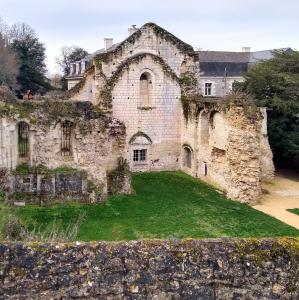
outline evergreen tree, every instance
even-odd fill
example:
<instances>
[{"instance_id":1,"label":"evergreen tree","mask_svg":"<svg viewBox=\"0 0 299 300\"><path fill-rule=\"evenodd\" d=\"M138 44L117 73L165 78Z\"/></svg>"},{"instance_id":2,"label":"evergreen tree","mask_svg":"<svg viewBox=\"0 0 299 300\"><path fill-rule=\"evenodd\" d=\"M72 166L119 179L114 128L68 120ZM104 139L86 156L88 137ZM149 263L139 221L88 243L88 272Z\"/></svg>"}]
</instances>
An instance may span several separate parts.
<instances>
[{"instance_id":1,"label":"evergreen tree","mask_svg":"<svg viewBox=\"0 0 299 300\"><path fill-rule=\"evenodd\" d=\"M27 25L22 23L14 25L11 30L11 46L15 51L17 53L21 63L20 72L17 78L20 86L20 91L23 92L30 90L34 93L44 93L52 88L48 81L45 75L47 70L46 71L45 58L45 46L39 40L34 30Z\"/></svg>"}]
</instances>

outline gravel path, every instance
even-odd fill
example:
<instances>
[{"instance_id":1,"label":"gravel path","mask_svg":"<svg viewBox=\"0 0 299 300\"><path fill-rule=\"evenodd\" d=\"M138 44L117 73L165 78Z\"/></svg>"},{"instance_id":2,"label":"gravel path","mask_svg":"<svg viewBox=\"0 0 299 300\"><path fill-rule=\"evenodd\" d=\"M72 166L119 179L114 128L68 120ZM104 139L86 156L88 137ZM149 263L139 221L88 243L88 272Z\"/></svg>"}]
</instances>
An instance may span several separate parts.
<instances>
[{"instance_id":1,"label":"gravel path","mask_svg":"<svg viewBox=\"0 0 299 300\"><path fill-rule=\"evenodd\" d=\"M299 215L297 215L287 211L287 209L299 208L299 176L283 175L280 174L276 176L274 180L268 183L263 183L263 188L267 190L270 194L265 194L261 199L258 205L253 206L254 208L270 215L298 229L299 229Z\"/></svg>"}]
</instances>

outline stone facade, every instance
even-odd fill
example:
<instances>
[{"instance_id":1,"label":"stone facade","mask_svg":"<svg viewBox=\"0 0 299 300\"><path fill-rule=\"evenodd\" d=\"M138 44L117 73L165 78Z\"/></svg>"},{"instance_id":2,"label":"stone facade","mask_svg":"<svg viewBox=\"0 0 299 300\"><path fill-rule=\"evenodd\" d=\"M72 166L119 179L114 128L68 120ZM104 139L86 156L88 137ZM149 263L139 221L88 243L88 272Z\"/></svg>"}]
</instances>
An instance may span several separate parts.
<instances>
[{"instance_id":1,"label":"stone facade","mask_svg":"<svg viewBox=\"0 0 299 300\"><path fill-rule=\"evenodd\" d=\"M11 243L0 243L0 299L6 299L121 299L203 299L207 300L250 299L298 299L299 295L298 267L299 263L299 243L297 239L259 240L219 239L215 240L174 240L162 241L156 240L109 243L102 242L65 244Z\"/></svg>"},{"instance_id":2,"label":"stone facade","mask_svg":"<svg viewBox=\"0 0 299 300\"><path fill-rule=\"evenodd\" d=\"M256 120L253 125L243 112L244 108L237 104L224 109L220 107L221 99L201 96L205 77L201 74L199 56L192 48L155 24L148 23L132 34L123 42L115 45L95 55L92 64L85 73L84 78L67 94L71 101L89 101L126 125L125 156L132 171L183 170L193 176L209 181L225 191L230 198L247 202L254 202L261 193L261 179L272 177L274 172L271 150L267 139L265 110L256 112ZM232 85L234 78L226 77L225 82L219 77L217 82L213 82L211 95L224 96ZM243 69L244 61L239 65L232 65L230 71L233 75L235 70ZM191 109L195 110L192 117L187 116ZM206 75L210 72L210 66L206 66Z\"/></svg>"}]
</instances>

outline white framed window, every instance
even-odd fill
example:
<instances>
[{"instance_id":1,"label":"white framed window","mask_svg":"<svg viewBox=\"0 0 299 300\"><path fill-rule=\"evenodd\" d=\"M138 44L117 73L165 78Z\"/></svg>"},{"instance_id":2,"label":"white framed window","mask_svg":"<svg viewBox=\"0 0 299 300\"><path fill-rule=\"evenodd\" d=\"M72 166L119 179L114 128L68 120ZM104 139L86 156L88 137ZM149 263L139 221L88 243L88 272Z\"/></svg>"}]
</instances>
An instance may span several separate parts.
<instances>
[{"instance_id":1,"label":"white framed window","mask_svg":"<svg viewBox=\"0 0 299 300\"><path fill-rule=\"evenodd\" d=\"M205 83L205 96L211 96L212 92L212 83Z\"/></svg>"},{"instance_id":2,"label":"white framed window","mask_svg":"<svg viewBox=\"0 0 299 300\"><path fill-rule=\"evenodd\" d=\"M139 149L137 150L133 150L133 162L136 163L144 163L146 162L147 154L147 149Z\"/></svg>"}]
</instances>

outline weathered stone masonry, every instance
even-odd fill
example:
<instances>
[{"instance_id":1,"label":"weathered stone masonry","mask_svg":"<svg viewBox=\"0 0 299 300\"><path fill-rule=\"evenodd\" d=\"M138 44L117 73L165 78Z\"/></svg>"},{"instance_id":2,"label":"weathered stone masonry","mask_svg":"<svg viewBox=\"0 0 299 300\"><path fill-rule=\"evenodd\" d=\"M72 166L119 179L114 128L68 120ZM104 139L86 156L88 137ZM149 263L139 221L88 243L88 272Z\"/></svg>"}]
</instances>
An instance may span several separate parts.
<instances>
[{"instance_id":1,"label":"weathered stone masonry","mask_svg":"<svg viewBox=\"0 0 299 300\"><path fill-rule=\"evenodd\" d=\"M90 66L85 71L83 79L68 91L64 101L29 102L0 106L0 166L13 170L18 164L26 162L32 166L42 164L51 169L66 165L87 172L89 180L94 181L105 195L111 191L130 192L129 177L123 175L132 171L144 171L181 170L216 185L226 193L228 197L240 201L254 203L261 193L261 179L273 178L274 170L272 155L267 136L266 109L259 110L251 103L239 99L235 102L203 96L200 87L199 57L190 45L185 43L154 23L147 23L124 41L94 55ZM116 175L115 169L122 170L120 176ZM118 161L126 165L126 160L129 166L118 166ZM25 151L25 155L20 155L20 150ZM106 187L108 182L115 186ZM21 135L20 128L25 131ZM124 185L120 186L121 178Z\"/></svg>"},{"instance_id":2,"label":"weathered stone masonry","mask_svg":"<svg viewBox=\"0 0 299 300\"><path fill-rule=\"evenodd\" d=\"M107 180L107 174L119 167L120 160L124 155L126 132L125 126L119 121L100 112L89 102L69 103L62 101L38 101L11 105L7 104L1 104L1 120L0 140L1 144L0 153L0 166L5 167L13 171L19 164L26 163L31 166L42 165L49 169L55 169L61 167L73 168L86 173L87 179L97 187L97 194L92 201L97 201L106 197L108 191ZM130 175L126 168L126 174L123 174L124 184L120 189L125 193L130 193ZM20 142L20 138L25 133L20 133L19 123L27 123L26 140ZM65 121L68 127L68 133L64 140L64 127ZM20 149L24 148L26 142L27 155L21 155Z\"/></svg>"},{"instance_id":3,"label":"weathered stone masonry","mask_svg":"<svg viewBox=\"0 0 299 300\"><path fill-rule=\"evenodd\" d=\"M0 299L149 299L163 300L168 299L201 299L210 300L217 299L221 300L232 299L299 299L299 243L298 239L256 240L252 239L182 240L163 241L155 240L109 243L103 242L67 244L4 243L0 244Z\"/></svg>"},{"instance_id":4,"label":"weathered stone masonry","mask_svg":"<svg viewBox=\"0 0 299 300\"><path fill-rule=\"evenodd\" d=\"M267 137L266 110L256 111L255 121L250 120L244 112L246 105L231 102L225 109L221 108L222 99L203 97L200 87L200 78L199 57L191 47L154 23L147 23L125 40L94 56L91 65L80 82L68 92L68 98L72 101L89 101L107 113L120 120L126 127L125 156L132 171L182 170L193 176L215 184L224 191L230 198L246 202L255 202L261 193L261 180L273 177L274 171L272 156Z\"/></svg>"}]
</instances>

